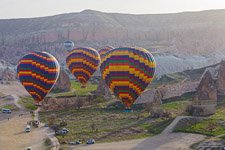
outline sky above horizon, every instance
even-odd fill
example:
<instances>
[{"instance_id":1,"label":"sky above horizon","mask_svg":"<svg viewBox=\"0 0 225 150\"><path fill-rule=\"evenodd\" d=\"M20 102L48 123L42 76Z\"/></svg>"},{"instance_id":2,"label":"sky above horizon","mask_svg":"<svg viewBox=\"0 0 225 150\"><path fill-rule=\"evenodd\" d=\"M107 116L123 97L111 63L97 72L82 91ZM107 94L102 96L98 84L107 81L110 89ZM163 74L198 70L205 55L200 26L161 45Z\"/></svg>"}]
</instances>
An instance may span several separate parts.
<instances>
[{"instance_id":1,"label":"sky above horizon","mask_svg":"<svg viewBox=\"0 0 225 150\"><path fill-rule=\"evenodd\" d=\"M225 0L0 0L0 19L17 18L28 18L37 17L48 16L66 13L77 12L84 11L82 10L89 9L96 10L106 12L127 13L134 14L150 14L173 13L187 11L197 11L213 9L225 9Z\"/></svg>"}]
</instances>

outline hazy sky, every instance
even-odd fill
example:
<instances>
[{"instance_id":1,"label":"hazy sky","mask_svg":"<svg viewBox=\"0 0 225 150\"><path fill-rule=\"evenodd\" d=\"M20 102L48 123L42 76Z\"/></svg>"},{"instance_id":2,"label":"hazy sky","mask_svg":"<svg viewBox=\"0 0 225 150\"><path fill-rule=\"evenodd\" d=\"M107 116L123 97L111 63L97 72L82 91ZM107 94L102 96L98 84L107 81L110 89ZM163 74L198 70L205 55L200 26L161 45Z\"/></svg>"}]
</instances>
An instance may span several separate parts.
<instances>
[{"instance_id":1,"label":"hazy sky","mask_svg":"<svg viewBox=\"0 0 225 150\"><path fill-rule=\"evenodd\" d=\"M75 12L79 12L85 9L90 9L108 12L130 13L137 14L167 13L187 11L196 11L210 9L225 9L225 0L0 0L0 18L22 18L33 17L46 16L64 13Z\"/></svg>"}]
</instances>

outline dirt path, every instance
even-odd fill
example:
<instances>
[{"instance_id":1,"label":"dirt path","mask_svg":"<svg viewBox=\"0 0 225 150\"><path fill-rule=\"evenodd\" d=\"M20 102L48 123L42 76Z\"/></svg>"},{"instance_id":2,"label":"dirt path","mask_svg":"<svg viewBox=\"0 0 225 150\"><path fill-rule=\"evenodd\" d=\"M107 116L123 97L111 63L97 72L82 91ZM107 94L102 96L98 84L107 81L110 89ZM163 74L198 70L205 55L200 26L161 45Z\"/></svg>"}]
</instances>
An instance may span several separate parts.
<instances>
[{"instance_id":1,"label":"dirt path","mask_svg":"<svg viewBox=\"0 0 225 150\"><path fill-rule=\"evenodd\" d=\"M197 118L195 117L193 116L177 116L169 126L167 126L161 134L167 134L172 133L174 129L179 122L180 121L183 119L195 119L193 118ZM196 117L198 118L201 119L205 119L206 117Z\"/></svg>"},{"instance_id":2,"label":"dirt path","mask_svg":"<svg viewBox=\"0 0 225 150\"><path fill-rule=\"evenodd\" d=\"M51 141L52 145L51 146L51 150L58 150L60 148L60 144L58 140L55 136L55 132L48 127L46 129L46 137L48 137ZM40 107L38 107L38 109L34 111L34 120L39 120L39 115ZM44 124L40 124L43 126L44 126Z\"/></svg>"},{"instance_id":3,"label":"dirt path","mask_svg":"<svg viewBox=\"0 0 225 150\"><path fill-rule=\"evenodd\" d=\"M24 129L26 126L27 121L31 120L31 116L28 114L21 117L15 116L9 120L1 121L0 124L0 146L1 150L22 150L30 146L35 150L43 150L44 148L43 144L46 133L46 129L44 127L38 128L32 128L31 132L29 133L24 133Z\"/></svg>"},{"instance_id":4,"label":"dirt path","mask_svg":"<svg viewBox=\"0 0 225 150\"><path fill-rule=\"evenodd\" d=\"M109 143L105 143L92 145L83 145L72 148L75 150L188 150L190 145L191 145L204 139L206 137L202 135L193 134L181 133L170 133L172 134L168 134L160 135L145 139L134 140L118 142Z\"/></svg>"},{"instance_id":5,"label":"dirt path","mask_svg":"<svg viewBox=\"0 0 225 150\"><path fill-rule=\"evenodd\" d=\"M16 95L12 95L12 96L14 99L14 101L13 101L16 106L17 107L21 110L25 110L23 109L25 108L18 103L19 99L20 98Z\"/></svg>"}]
</instances>

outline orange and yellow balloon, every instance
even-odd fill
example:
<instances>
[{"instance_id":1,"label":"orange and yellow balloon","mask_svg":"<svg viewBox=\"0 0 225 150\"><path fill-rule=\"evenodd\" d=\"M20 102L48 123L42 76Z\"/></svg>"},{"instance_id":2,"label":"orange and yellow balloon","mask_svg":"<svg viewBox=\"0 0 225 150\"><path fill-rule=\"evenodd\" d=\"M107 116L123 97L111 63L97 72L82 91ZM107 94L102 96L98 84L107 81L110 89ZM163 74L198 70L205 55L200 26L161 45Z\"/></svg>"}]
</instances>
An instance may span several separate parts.
<instances>
[{"instance_id":1,"label":"orange and yellow balloon","mask_svg":"<svg viewBox=\"0 0 225 150\"><path fill-rule=\"evenodd\" d=\"M95 49L91 48L80 47L72 50L68 55L66 60L67 66L68 68L71 72L82 85L82 87L85 87L88 81L94 73L97 70L100 63L100 56L98 52Z\"/></svg>"},{"instance_id":2,"label":"orange and yellow balloon","mask_svg":"<svg viewBox=\"0 0 225 150\"><path fill-rule=\"evenodd\" d=\"M18 77L20 81L25 88L35 101L37 103L41 102L50 91L54 85L58 78L60 70L60 67L55 57L50 54L46 52L31 52L23 57L18 63L17 70Z\"/></svg>"},{"instance_id":3,"label":"orange and yellow balloon","mask_svg":"<svg viewBox=\"0 0 225 150\"><path fill-rule=\"evenodd\" d=\"M100 67L102 75L102 79L103 78L110 89L119 99L121 99L127 108L130 108L135 101L138 97L145 89L148 85L153 79L155 71L156 65L156 63L151 53L146 50L147 49L132 47L134 48L124 47L120 47L122 48L117 48L110 51L106 53L106 55L102 60L101 67Z\"/></svg>"}]
</instances>

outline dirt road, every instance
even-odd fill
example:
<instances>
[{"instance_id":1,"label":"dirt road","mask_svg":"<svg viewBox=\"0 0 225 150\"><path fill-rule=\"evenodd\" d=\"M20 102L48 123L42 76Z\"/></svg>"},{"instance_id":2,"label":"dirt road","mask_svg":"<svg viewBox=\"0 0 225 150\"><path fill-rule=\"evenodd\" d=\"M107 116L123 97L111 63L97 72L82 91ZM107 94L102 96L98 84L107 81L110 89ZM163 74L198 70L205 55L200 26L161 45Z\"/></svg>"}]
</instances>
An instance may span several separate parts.
<instances>
[{"instance_id":1,"label":"dirt road","mask_svg":"<svg viewBox=\"0 0 225 150\"><path fill-rule=\"evenodd\" d=\"M32 128L30 133L24 133L24 130L28 121L32 120L31 114L25 110L22 106L18 104L19 96L23 96L28 95L28 94L19 82L13 82L13 83L5 85L1 85L0 88L0 92L4 94L5 95L11 95L11 96L13 100L9 101L3 101L1 102L6 104L14 103L19 109L19 111L13 111L12 114L4 114L0 113L0 149L3 150L23 150L28 147L30 146L35 150L44 150L45 148L43 143L46 136L47 136L46 131L47 133L48 128L41 127L39 128ZM19 114L24 114L23 116L19 117Z\"/></svg>"},{"instance_id":2,"label":"dirt road","mask_svg":"<svg viewBox=\"0 0 225 150\"><path fill-rule=\"evenodd\" d=\"M40 150L44 149L43 143L44 141L46 129L44 128L32 128L31 132L29 133L24 133L24 129L26 126L27 121L31 120L31 118L29 114L28 114L21 117L16 116L12 118L9 120L5 120L0 122L0 146L1 150L22 150L31 145L34 150Z\"/></svg>"},{"instance_id":3,"label":"dirt road","mask_svg":"<svg viewBox=\"0 0 225 150\"><path fill-rule=\"evenodd\" d=\"M170 133L172 134L168 134L160 135L145 139L134 140L118 142L110 143L106 143L91 145L85 145L79 146L74 148L74 150L188 150L190 145L202 140L206 137L202 135L193 134L181 133Z\"/></svg>"}]
</instances>

